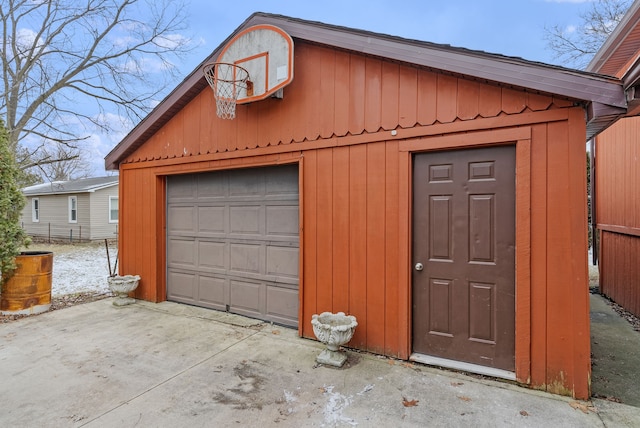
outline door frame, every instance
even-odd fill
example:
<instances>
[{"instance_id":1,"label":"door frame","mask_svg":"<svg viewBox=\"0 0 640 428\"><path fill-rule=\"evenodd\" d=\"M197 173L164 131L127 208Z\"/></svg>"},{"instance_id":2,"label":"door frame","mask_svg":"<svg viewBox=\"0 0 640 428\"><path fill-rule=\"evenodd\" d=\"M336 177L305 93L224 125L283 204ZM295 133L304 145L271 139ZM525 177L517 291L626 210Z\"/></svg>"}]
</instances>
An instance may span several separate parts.
<instances>
[{"instance_id":1,"label":"door frame","mask_svg":"<svg viewBox=\"0 0 640 428\"><path fill-rule=\"evenodd\" d=\"M413 256L412 245L413 217L412 213L413 177L413 154L433 151L478 148L499 145L516 145L515 196L516 209L515 238L515 377L517 381L526 384L530 383L531 365L531 229L531 148L532 130L530 126L509 128L413 139L400 142L399 149L406 163L408 173L405 177L405 185L408 190L403 201L406 205L403 209L408 215L406 242L408 258L405 272L408 286L406 300L407 317L406 322L408 333L406 340L407 355L411 355L413 343L412 318L412 278L411 273Z\"/></svg>"}]
</instances>

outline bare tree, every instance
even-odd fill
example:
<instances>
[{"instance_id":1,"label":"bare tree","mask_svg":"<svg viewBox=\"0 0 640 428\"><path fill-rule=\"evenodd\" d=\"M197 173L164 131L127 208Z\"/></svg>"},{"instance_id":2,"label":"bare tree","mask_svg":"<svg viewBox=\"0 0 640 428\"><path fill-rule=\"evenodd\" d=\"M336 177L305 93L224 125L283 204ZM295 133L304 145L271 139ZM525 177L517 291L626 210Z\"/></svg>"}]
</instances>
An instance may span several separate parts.
<instances>
[{"instance_id":1,"label":"bare tree","mask_svg":"<svg viewBox=\"0 0 640 428\"><path fill-rule=\"evenodd\" d=\"M580 15L582 23L576 27L567 28L557 25L545 28L545 38L550 49L555 53L555 57L565 65L577 68L584 69L612 31L621 20L631 4L631 0L596 0L591 2L588 10Z\"/></svg>"},{"instance_id":2,"label":"bare tree","mask_svg":"<svg viewBox=\"0 0 640 428\"><path fill-rule=\"evenodd\" d=\"M174 86L178 70L173 64L194 47L189 38L180 34L186 27L183 2L175 0L2 0L0 7L2 82L0 89L0 117L4 116L9 134L9 146L15 154L30 155L19 159L23 167L51 163L60 155L66 160L75 154L93 127L107 133L116 126L105 118L114 116L105 114L109 110L135 123L147 113L169 85ZM29 142L31 148L19 148Z\"/></svg>"},{"instance_id":3,"label":"bare tree","mask_svg":"<svg viewBox=\"0 0 640 428\"><path fill-rule=\"evenodd\" d=\"M36 166L45 182L73 180L91 177L91 171L88 164L83 159L83 150L72 150L64 146L57 145L53 150L47 149L42 153Z\"/></svg>"}]
</instances>

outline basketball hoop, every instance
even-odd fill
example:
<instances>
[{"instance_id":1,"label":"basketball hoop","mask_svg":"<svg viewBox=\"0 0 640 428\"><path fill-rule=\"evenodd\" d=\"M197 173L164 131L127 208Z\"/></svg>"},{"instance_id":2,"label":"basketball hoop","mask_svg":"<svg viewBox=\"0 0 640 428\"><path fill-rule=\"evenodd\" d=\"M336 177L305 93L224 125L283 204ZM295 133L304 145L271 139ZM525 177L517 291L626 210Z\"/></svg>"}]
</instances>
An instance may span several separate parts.
<instances>
[{"instance_id":1,"label":"basketball hoop","mask_svg":"<svg viewBox=\"0 0 640 428\"><path fill-rule=\"evenodd\" d=\"M231 63L215 62L204 66L203 71L206 79L213 91L216 102L217 116L223 119L235 119L236 102L242 91L246 91L245 97L253 95L253 84L249 79L249 72L244 68Z\"/></svg>"}]
</instances>

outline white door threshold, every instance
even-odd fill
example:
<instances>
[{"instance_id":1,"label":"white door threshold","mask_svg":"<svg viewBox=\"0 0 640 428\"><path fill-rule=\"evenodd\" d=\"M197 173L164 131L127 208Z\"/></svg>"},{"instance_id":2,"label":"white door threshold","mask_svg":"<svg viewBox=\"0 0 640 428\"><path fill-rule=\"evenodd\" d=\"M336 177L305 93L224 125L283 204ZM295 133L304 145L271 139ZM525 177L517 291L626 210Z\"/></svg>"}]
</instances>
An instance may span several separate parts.
<instances>
[{"instance_id":1,"label":"white door threshold","mask_svg":"<svg viewBox=\"0 0 640 428\"><path fill-rule=\"evenodd\" d=\"M416 353L412 353L409 360L412 361L427 365L436 366L468 372L515 381L516 379L515 373L506 370L483 366L475 364L452 360L432 356Z\"/></svg>"}]
</instances>

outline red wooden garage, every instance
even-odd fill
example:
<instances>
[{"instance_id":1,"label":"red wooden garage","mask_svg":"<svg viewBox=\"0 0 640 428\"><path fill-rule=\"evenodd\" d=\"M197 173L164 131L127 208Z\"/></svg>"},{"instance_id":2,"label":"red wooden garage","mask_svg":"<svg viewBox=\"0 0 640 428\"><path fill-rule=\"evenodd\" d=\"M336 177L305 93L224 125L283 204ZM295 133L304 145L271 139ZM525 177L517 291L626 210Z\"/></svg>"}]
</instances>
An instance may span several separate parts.
<instances>
[{"instance_id":1,"label":"red wooden garage","mask_svg":"<svg viewBox=\"0 0 640 428\"><path fill-rule=\"evenodd\" d=\"M547 391L588 398L590 378L589 312L587 280L587 224L584 143L627 111L620 80L492 54L261 13L253 14L106 157L107 168L120 170L120 273L142 275L135 297L155 302L169 300L233 312L297 327L301 336L312 338L311 314L340 310L357 316L359 325L349 346L385 355L506 378ZM242 91L232 120L217 117L216 99L225 101L220 89L208 84L202 68L213 61L231 63L232 79ZM251 88L242 80L240 67L248 71Z\"/></svg>"}]
</instances>

